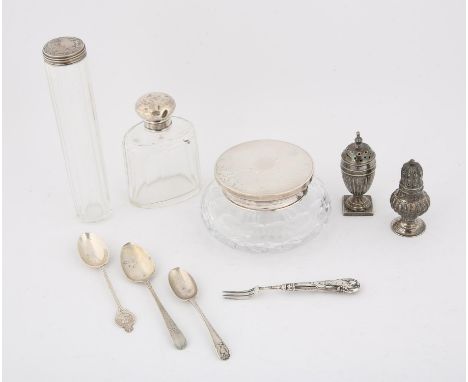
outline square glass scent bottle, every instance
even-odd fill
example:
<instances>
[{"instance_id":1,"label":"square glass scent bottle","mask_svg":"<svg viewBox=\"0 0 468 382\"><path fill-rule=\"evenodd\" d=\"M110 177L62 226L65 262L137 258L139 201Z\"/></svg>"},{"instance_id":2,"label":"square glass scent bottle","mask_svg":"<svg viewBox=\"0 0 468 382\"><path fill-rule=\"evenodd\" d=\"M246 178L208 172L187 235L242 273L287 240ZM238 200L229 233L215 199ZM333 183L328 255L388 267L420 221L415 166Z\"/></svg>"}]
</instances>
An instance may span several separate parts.
<instances>
[{"instance_id":1,"label":"square glass scent bottle","mask_svg":"<svg viewBox=\"0 0 468 382\"><path fill-rule=\"evenodd\" d=\"M200 189L199 161L198 150L195 133L193 126L189 121L172 115L176 105L172 97L164 93L155 92L144 95L137 100L135 110L143 121L131 128L125 135L123 144L128 178L129 196L131 203L139 207L149 208L176 203L187 199L195 195Z\"/></svg>"}]
</instances>

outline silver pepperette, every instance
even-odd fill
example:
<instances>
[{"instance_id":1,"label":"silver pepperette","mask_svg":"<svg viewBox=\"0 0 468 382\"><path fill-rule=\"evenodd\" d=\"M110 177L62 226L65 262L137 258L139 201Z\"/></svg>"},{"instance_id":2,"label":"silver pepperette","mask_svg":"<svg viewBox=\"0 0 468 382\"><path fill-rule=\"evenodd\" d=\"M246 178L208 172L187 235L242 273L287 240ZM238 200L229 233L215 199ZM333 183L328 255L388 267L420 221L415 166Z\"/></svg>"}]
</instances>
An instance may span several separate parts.
<instances>
[{"instance_id":1,"label":"silver pepperette","mask_svg":"<svg viewBox=\"0 0 468 382\"><path fill-rule=\"evenodd\" d=\"M369 189L374 179L376 164L376 155L369 145L363 142L359 132L356 132L355 142L347 146L341 155L341 169L343 180L348 190L353 195L344 195L342 202L342 210L344 216L373 216L373 208L372 197L369 195L364 195Z\"/></svg>"},{"instance_id":2,"label":"silver pepperette","mask_svg":"<svg viewBox=\"0 0 468 382\"><path fill-rule=\"evenodd\" d=\"M429 196L423 189L423 170L420 164L413 159L404 164L401 170L401 178L398 189L393 192L390 198L391 207L402 217L394 220L391 225L392 230L397 234L403 236L410 237L419 235L424 232L426 226L424 221L418 217L425 213L428 209L430 205L430 200Z\"/></svg>"}]
</instances>

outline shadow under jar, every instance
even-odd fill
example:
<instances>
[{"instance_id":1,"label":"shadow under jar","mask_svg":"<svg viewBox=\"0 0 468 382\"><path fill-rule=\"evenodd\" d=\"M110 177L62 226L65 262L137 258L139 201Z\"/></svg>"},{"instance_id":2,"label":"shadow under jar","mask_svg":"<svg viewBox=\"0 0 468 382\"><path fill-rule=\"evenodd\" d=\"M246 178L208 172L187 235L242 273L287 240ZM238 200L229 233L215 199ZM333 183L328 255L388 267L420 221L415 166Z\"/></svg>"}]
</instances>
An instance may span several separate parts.
<instances>
[{"instance_id":1,"label":"shadow under jar","mask_svg":"<svg viewBox=\"0 0 468 382\"><path fill-rule=\"evenodd\" d=\"M215 180L205 190L201 205L203 219L210 232L219 240L232 247L254 252L280 251L290 249L319 234L330 213L330 203L328 195L322 182L314 176L314 168L312 159L308 153L294 144L273 140L257 140L239 144L225 151L218 159L215 166Z\"/></svg>"}]
</instances>

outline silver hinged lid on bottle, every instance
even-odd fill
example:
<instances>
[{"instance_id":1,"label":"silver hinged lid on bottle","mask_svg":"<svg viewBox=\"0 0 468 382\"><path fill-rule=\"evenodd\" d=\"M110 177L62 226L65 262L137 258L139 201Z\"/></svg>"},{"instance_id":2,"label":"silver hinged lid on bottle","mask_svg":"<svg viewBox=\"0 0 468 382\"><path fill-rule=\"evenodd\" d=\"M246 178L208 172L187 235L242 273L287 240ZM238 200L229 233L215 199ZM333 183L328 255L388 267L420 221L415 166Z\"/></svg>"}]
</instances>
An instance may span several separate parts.
<instances>
[{"instance_id":1,"label":"silver hinged lid on bottle","mask_svg":"<svg viewBox=\"0 0 468 382\"><path fill-rule=\"evenodd\" d=\"M45 63L56 66L64 66L73 64L83 60L86 56L86 48L84 43L81 39L74 37L58 37L47 42L44 46L42 51Z\"/></svg>"},{"instance_id":2,"label":"silver hinged lid on bottle","mask_svg":"<svg viewBox=\"0 0 468 382\"><path fill-rule=\"evenodd\" d=\"M215 165L215 179L222 189L226 197L232 202L242 207L255 210L275 210L286 207L300 200L305 194L314 174L314 168L312 159L308 153L294 144L275 140L257 140L240 144L229 149L220 156Z\"/></svg>"},{"instance_id":3,"label":"silver hinged lid on bottle","mask_svg":"<svg viewBox=\"0 0 468 382\"><path fill-rule=\"evenodd\" d=\"M176 106L175 100L168 94L160 92L153 92L144 95L138 99L135 106L135 110L140 117L144 120L145 126L149 129L159 131L168 128L171 124L171 118Z\"/></svg>"}]
</instances>

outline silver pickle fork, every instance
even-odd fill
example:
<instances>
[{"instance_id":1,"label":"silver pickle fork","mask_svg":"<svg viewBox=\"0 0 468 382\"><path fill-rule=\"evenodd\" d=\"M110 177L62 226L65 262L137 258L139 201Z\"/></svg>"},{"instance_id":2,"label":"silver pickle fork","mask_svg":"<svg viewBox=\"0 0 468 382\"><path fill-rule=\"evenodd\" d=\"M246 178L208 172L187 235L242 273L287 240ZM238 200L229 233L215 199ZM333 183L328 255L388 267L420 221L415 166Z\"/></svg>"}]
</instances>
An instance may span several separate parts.
<instances>
[{"instance_id":1,"label":"silver pickle fork","mask_svg":"<svg viewBox=\"0 0 468 382\"><path fill-rule=\"evenodd\" d=\"M227 299L233 299L237 300L244 299L248 299L256 295L263 290L301 291L327 291L350 294L358 291L360 287L358 280L351 278L341 278L341 279L318 281L309 282L289 283L271 286L256 286L250 289L239 291L223 291L223 297Z\"/></svg>"}]
</instances>

